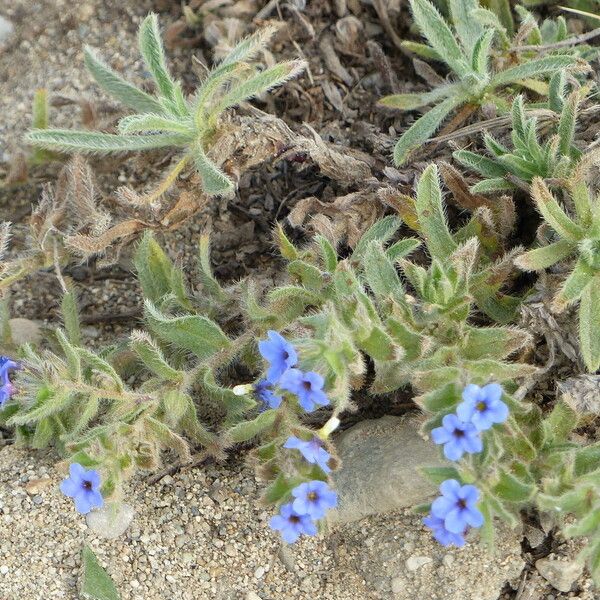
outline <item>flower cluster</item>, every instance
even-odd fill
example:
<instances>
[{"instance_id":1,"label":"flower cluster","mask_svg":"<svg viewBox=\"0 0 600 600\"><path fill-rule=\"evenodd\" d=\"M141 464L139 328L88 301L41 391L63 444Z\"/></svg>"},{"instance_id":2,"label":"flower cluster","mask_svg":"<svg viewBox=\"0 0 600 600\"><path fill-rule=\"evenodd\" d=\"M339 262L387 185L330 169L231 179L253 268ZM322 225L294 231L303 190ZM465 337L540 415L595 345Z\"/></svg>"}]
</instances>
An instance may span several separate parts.
<instances>
[{"instance_id":1,"label":"flower cluster","mask_svg":"<svg viewBox=\"0 0 600 600\"><path fill-rule=\"evenodd\" d=\"M493 383L480 387L471 383L464 388L462 395L463 401L458 406L455 414L448 414L443 418L441 427L436 428L431 431L433 441L437 444L443 444L443 451L447 459L454 461L461 459L464 453L477 453L482 451L483 445L480 435L483 431L490 429L494 424L506 421L508 414L508 406L501 400L503 392L502 387L498 384Z\"/></svg>"},{"instance_id":2,"label":"flower cluster","mask_svg":"<svg viewBox=\"0 0 600 600\"><path fill-rule=\"evenodd\" d=\"M327 396L323 390L324 380L322 376L314 372L304 372L296 368L298 357L297 353L293 345L277 332L270 330L268 334L268 340L260 341L258 345L261 356L269 363L266 378L259 381L254 387L254 392L257 398L268 408L277 408L281 404L282 398L273 391L272 386L278 385L280 389L293 393L297 398L299 405L307 412L311 412L318 407L330 404Z\"/></svg>"},{"instance_id":3,"label":"flower cluster","mask_svg":"<svg viewBox=\"0 0 600 600\"><path fill-rule=\"evenodd\" d=\"M318 407L328 405L329 401L324 390L324 378L316 372L304 372L297 368L298 355L293 345L277 332L270 330L267 340L260 341L258 345L261 356L269 363L266 376L253 386L254 395L262 402L264 408L278 408L284 399L273 390L273 385L296 396L299 405L304 411L311 412ZM322 479L312 479L299 484L292 489L290 501L281 506L279 514L272 517L269 526L274 530L279 531L283 540L288 543L294 543L302 534L311 536L317 533L317 521L323 518L328 510L337 506L337 494ZM297 450L308 464L317 466L325 476L332 471L329 464L331 457L320 438L316 436L306 440L291 434L282 447L291 450Z\"/></svg>"},{"instance_id":4,"label":"flower cluster","mask_svg":"<svg viewBox=\"0 0 600 600\"><path fill-rule=\"evenodd\" d=\"M335 491L331 490L326 482L319 480L313 480L299 485L292 490L293 500L281 506L279 515L273 516L270 521L270 528L280 531L282 539L288 543L293 543L303 534L311 536L316 535L317 531L316 521L323 518L328 510L337 506L337 495Z\"/></svg>"},{"instance_id":5,"label":"flower cluster","mask_svg":"<svg viewBox=\"0 0 600 600\"><path fill-rule=\"evenodd\" d=\"M501 400L504 389L498 384L492 383L481 387L472 383L465 387L462 394L462 401L458 406L455 414L448 414L443 418L441 427L433 429L431 433L433 441L437 444L442 444L444 454L449 460L456 461L460 460L464 453L477 453L482 451L483 447L481 432L488 430L495 424L504 422L508 417L508 406ZM431 505L431 514L424 519L424 524L432 530L434 538L444 546L455 545L460 547L464 545L464 537L469 527L478 528L483 524L483 515L476 507L480 494L479 490L473 485L461 485L456 479L448 479L441 484L440 489L442 496L437 498Z\"/></svg>"},{"instance_id":6,"label":"flower cluster","mask_svg":"<svg viewBox=\"0 0 600 600\"><path fill-rule=\"evenodd\" d=\"M483 516L476 506L480 495L479 490L473 485L462 485L454 479L448 479L441 484L440 489L441 495L431 504L431 515L424 519L424 524L432 529L434 538L444 546L455 545L460 547L464 545L464 537L469 527L480 528L484 521Z\"/></svg>"},{"instance_id":7,"label":"flower cluster","mask_svg":"<svg viewBox=\"0 0 600 600\"><path fill-rule=\"evenodd\" d=\"M90 469L86 470L83 466L78 463L72 463L69 469L70 476L63 480L60 486L62 493L74 500L76 510L81 514L86 514L95 508L101 508L104 504L104 500L100 490L101 479L98 471Z\"/></svg>"},{"instance_id":8,"label":"flower cluster","mask_svg":"<svg viewBox=\"0 0 600 600\"><path fill-rule=\"evenodd\" d=\"M0 356L0 408L2 408L7 401L11 398L15 390L14 386L10 379L10 371L13 370L20 369L20 365L16 362L5 356Z\"/></svg>"}]
</instances>

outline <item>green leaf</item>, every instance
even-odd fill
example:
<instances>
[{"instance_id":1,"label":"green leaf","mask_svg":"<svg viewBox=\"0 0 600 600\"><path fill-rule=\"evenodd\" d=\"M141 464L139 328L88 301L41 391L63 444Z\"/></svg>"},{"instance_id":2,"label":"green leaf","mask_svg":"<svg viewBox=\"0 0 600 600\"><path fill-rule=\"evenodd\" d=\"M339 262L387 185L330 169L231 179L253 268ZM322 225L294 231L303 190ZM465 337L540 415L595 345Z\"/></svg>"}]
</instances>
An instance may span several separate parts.
<instances>
[{"instance_id":1,"label":"green leaf","mask_svg":"<svg viewBox=\"0 0 600 600\"><path fill-rule=\"evenodd\" d=\"M200 236L198 262L199 270L199 277L204 290L210 295L216 299L222 302L227 299L227 294L215 277L212 270L210 259L210 238L208 234L203 234Z\"/></svg>"},{"instance_id":2,"label":"green leaf","mask_svg":"<svg viewBox=\"0 0 600 600\"><path fill-rule=\"evenodd\" d=\"M262 28L253 34L239 41L236 45L226 56L220 64L221 66L239 62L251 60L257 56L261 50L265 48L269 41L278 30L278 26L269 25Z\"/></svg>"},{"instance_id":3,"label":"green leaf","mask_svg":"<svg viewBox=\"0 0 600 600\"><path fill-rule=\"evenodd\" d=\"M139 281L142 288L144 297L156 304L160 303L167 295L172 294L181 301L186 302L185 293L184 274L176 268L157 242L151 232L147 231L140 242L134 255L134 263Z\"/></svg>"},{"instance_id":4,"label":"green leaf","mask_svg":"<svg viewBox=\"0 0 600 600\"><path fill-rule=\"evenodd\" d=\"M369 246L372 241L379 241L383 246L392 238L402 225L402 221L398 217L392 216L386 216L373 224L362 236L356 245L352 254L352 259L358 261L362 260Z\"/></svg>"},{"instance_id":5,"label":"green leaf","mask_svg":"<svg viewBox=\"0 0 600 600\"><path fill-rule=\"evenodd\" d=\"M593 279L597 272L590 267L581 257L572 271L565 281L556 295L554 301L554 306L562 308L568 304L574 302L580 298L583 292Z\"/></svg>"},{"instance_id":6,"label":"green leaf","mask_svg":"<svg viewBox=\"0 0 600 600\"><path fill-rule=\"evenodd\" d=\"M278 222L275 227L275 236L279 250L279 251L284 258L290 261L298 259L300 255L297 249L286 234L281 224Z\"/></svg>"},{"instance_id":7,"label":"green leaf","mask_svg":"<svg viewBox=\"0 0 600 600\"><path fill-rule=\"evenodd\" d=\"M548 102L549 108L558 114L560 114L562 110L565 98L565 94L567 82L566 70L560 70L550 78L548 92Z\"/></svg>"},{"instance_id":8,"label":"green leaf","mask_svg":"<svg viewBox=\"0 0 600 600\"><path fill-rule=\"evenodd\" d=\"M300 283L309 289L317 291L321 289L325 284L325 280L322 272L318 268L303 260L294 260L289 263L287 267L288 273Z\"/></svg>"},{"instance_id":9,"label":"green leaf","mask_svg":"<svg viewBox=\"0 0 600 600\"><path fill-rule=\"evenodd\" d=\"M378 102L380 105L401 110L413 110L441 100L456 92L458 86L454 85L441 85L430 92L422 93L416 93L396 94L383 97Z\"/></svg>"},{"instance_id":10,"label":"green leaf","mask_svg":"<svg viewBox=\"0 0 600 600\"><path fill-rule=\"evenodd\" d=\"M121 378L113 367L108 362L98 355L91 351L81 347L77 347L75 350L83 362L97 372L105 375L115 384L115 389L119 392L124 392L125 386Z\"/></svg>"},{"instance_id":11,"label":"green leaf","mask_svg":"<svg viewBox=\"0 0 600 600\"><path fill-rule=\"evenodd\" d=\"M572 525L568 526L564 529L564 534L568 537L586 536L596 534L600 528L600 509L590 510L588 514L584 516Z\"/></svg>"},{"instance_id":12,"label":"green leaf","mask_svg":"<svg viewBox=\"0 0 600 600\"><path fill-rule=\"evenodd\" d=\"M581 477L598 470L600 463L600 444L596 443L588 446L578 448L575 452L574 471L575 477ZM561 428L559 434L563 433L561 423L557 423L557 427ZM571 409L567 406L567 410ZM560 440L560 434L558 438ZM565 405L561 402L560 404Z\"/></svg>"},{"instance_id":13,"label":"green leaf","mask_svg":"<svg viewBox=\"0 0 600 600\"><path fill-rule=\"evenodd\" d=\"M517 82L524 79L538 77L545 75L552 74L558 70L576 66L581 64L581 61L574 57L563 55L553 55L528 61L514 67L501 71L492 78L491 83L491 87L497 87Z\"/></svg>"},{"instance_id":14,"label":"green leaf","mask_svg":"<svg viewBox=\"0 0 600 600\"><path fill-rule=\"evenodd\" d=\"M213 120L224 111L228 108L235 106L273 88L281 85L287 81L299 75L306 67L305 61L299 60L293 60L278 63L271 67L264 70L242 82L232 87L223 97L211 111L210 119Z\"/></svg>"},{"instance_id":15,"label":"green leaf","mask_svg":"<svg viewBox=\"0 0 600 600\"><path fill-rule=\"evenodd\" d=\"M236 443L246 442L259 435L266 430L272 427L278 415L278 410L266 410L250 421L246 421L236 424L228 430L227 435Z\"/></svg>"},{"instance_id":16,"label":"green leaf","mask_svg":"<svg viewBox=\"0 0 600 600\"><path fill-rule=\"evenodd\" d=\"M461 477L458 470L454 467L433 467L425 466L418 469L436 485L439 485L448 479L453 479L461 481Z\"/></svg>"},{"instance_id":17,"label":"green leaf","mask_svg":"<svg viewBox=\"0 0 600 600\"><path fill-rule=\"evenodd\" d=\"M468 327L463 345L464 347L462 353L465 358L472 360L483 358L492 358L501 359L526 346L531 340L531 335L524 330L511 327Z\"/></svg>"},{"instance_id":18,"label":"green leaf","mask_svg":"<svg viewBox=\"0 0 600 600\"><path fill-rule=\"evenodd\" d=\"M120 597L113 582L107 573L100 565L93 551L86 545L83 549L82 557L83 567L83 574L81 588L81 594L87 600L120 600Z\"/></svg>"},{"instance_id":19,"label":"green leaf","mask_svg":"<svg viewBox=\"0 0 600 600\"><path fill-rule=\"evenodd\" d=\"M130 344L131 348L147 368L163 380L178 382L183 381L184 373L175 369L168 364L163 355L160 349L147 333L138 330L134 330L131 335Z\"/></svg>"},{"instance_id":20,"label":"green leaf","mask_svg":"<svg viewBox=\"0 0 600 600\"><path fill-rule=\"evenodd\" d=\"M218 325L206 317L199 315L192 315L176 317L167 317L160 313L150 300L146 300L145 305L147 319L150 327L159 338L176 346L190 351L202 360L210 357L219 352L227 349L231 346L231 342Z\"/></svg>"},{"instance_id":21,"label":"green leaf","mask_svg":"<svg viewBox=\"0 0 600 600\"><path fill-rule=\"evenodd\" d=\"M338 262L337 251L328 239L321 235L316 235L315 240L318 244L320 246L323 265L327 272L331 273L336 270Z\"/></svg>"},{"instance_id":22,"label":"green leaf","mask_svg":"<svg viewBox=\"0 0 600 600\"><path fill-rule=\"evenodd\" d=\"M420 31L441 59L445 62L460 76L464 75L468 70L466 58L458 44L450 28L433 4L426 0L410 0L410 3L414 19Z\"/></svg>"},{"instance_id":23,"label":"green leaf","mask_svg":"<svg viewBox=\"0 0 600 600\"><path fill-rule=\"evenodd\" d=\"M177 427L182 419L184 419L190 407L193 402L189 396L177 389L167 389L162 395L161 400L164 411L164 417L162 417L169 427Z\"/></svg>"},{"instance_id":24,"label":"green leaf","mask_svg":"<svg viewBox=\"0 0 600 600\"><path fill-rule=\"evenodd\" d=\"M56 329L55 333L57 340L61 346L66 358L69 374L75 381L79 381L81 378L81 360L79 355L76 350L77 347L71 343L60 329Z\"/></svg>"},{"instance_id":25,"label":"green leaf","mask_svg":"<svg viewBox=\"0 0 600 600\"><path fill-rule=\"evenodd\" d=\"M427 247L433 257L445 261L458 247L449 230L444 212L438 171L435 165L431 164L424 171L417 184L416 207L422 234L426 241Z\"/></svg>"},{"instance_id":26,"label":"green leaf","mask_svg":"<svg viewBox=\"0 0 600 600\"><path fill-rule=\"evenodd\" d=\"M574 137L578 108L581 97L580 91L574 91L563 105L557 130L559 141L559 152L564 155L570 155Z\"/></svg>"},{"instance_id":27,"label":"green leaf","mask_svg":"<svg viewBox=\"0 0 600 600\"><path fill-rule=\"evenodd\" d=\"M79 152L97 155L101 155L113 152L119 152L142 151L174 146L181 147L189 143L191 137L178 134L122 135L71 130L49 129L45 130L31 130L26 134L25 139L27 143L48 149L63 152Z\"/></svg>"},{"instance_id":28,"label":"green leaf","mask_svg":"<svg viewBox=\"0 0 600 600\"><path fill-rule=\"evenodd\" d=\"M561 237L573 242L577 242L584 236L584 232L581 226L575 223L566 213L559 204L541 178L537 177L532 181L532 196L539 211L545 220Z\"/></svg>"},{"instance_id":29,"label":"green leaf","mask_svg":"<svg viewBox=\"0 0 600 600\"><path fill-rule=\"evenodd\" d=\"M102 61L91 47L87 46L84 49L84 61L87 69L98 84L106 93L120 101L125 106L141 113L162 113L164 109L156 99L127 82Z\"/></svg>"},{"instance_id":30,"label":"green leaf","mask_svg":"<svg viewBox=\"0 0 600 600\"><path fill-rule=\"evenodd\" d=\"M516 186L505 179L501 177L497 178L492 178L484 180L470 187L470 191L474 194L495 194L501 192L511 191L516 189Z\"/></svg>"},{"instance_id":31,"label":"green leaf","mask_svg":"<svg viewBox=\"0 0 600 600\"><path fill-rule=\"evenodd\" d=\"M583 291L581 298L579 312L579 335L582 355L586 366L590 373L596 372L600 367L600 320L600 275L596 275Z\"/></svg>"},{"instance_id":32,"label":"green leaf","mask_svg":"<svg viewBox=\"0 0 600 600\"><path fill-rule=\"evenodd\" d=\"M398 359L401 354L401 348L397 346L389 335L379 326L374 326L369 333L368 337L356 341L358 347L368 355L375 360L388 361Z\"/></svg>"},{"instance_id":33,"label":"green leaf","mask_svg":"<svg viewBox=\"0 0 600 600\"><path fill-rule=\"evenodd\" d=\"M76 346L81 345L81 333L77 302L77 298L74 290L71 289L63 295L61 302L61 310L67 337L70 343Z\"/></svg>"},{"instance_id":34,"label":"green leaf","mask_svg":"<svg viewBox=\"0 0 600 600\"><path fill-rule=\"evenodd\" d=\"M465 103L465 99L462 96L456 95L448 98L430 110L418 119L399 139L394 148L394 161L396 166L401 166L407 161L410 154L414 149L420 146L428 140L435 132L449 113L460 105ZM417 2L427 2L427 0L414 0Z\"/></svg>"},{"instance_id":35,"label":"green leaf","mask_svg":"<svg viewBox=\"0 0 600 600\"><path fill-rule=\"evenodd\" d=\"M524 482L515 476L501 468L499 477L499 481L494 487L494 494L499 498L504 501L519 503L524 503L530 500L535 493L536 487L532 484Z\"/></svg>"},{"instance_id":36,"label":"green leaf","mask_svg":"<svg viewBox=\"0 0 600 600\"><path fill-rule=\"evenodd\" d=\"M538 271L543 270L566 258L572 254L576 248L575 244L568 240L560 240L560 241L529 251L519 256L515 259L515 263L520 269L531 271Z\"/></svg>"},{"instance_id":37,"label":"green leaf","mask_svg":"<svg viewBox=\"0 0 600 600\"><path fill-rule=\"evenodd\" d=\"M558 401L549 415L543 420L543 426L546 436L545 436L549 443L556 444L567 441L571 432L575 429L577 425L578 417L575 411L563 401Z\"/></svg>"},{"instance_id":38,"label":"green leaf","mask_svg":"<svg viewBox=\"0 0 600 600\"><path fill-rule=\"evenodd\" d=\"M494 30L490 30L486 33L479 22L472 17L472 12L480 7L478 0L449 0L449 8L452 22L464 49L468 55L475 54L474 50L481 39L481 36L491 32L493 38Z\"/></svg>"},{"instance_id":39,"label":"green leaf","mask_svg":"<svg viewBox=\"0 0 600 600\"><path fill-rule=\"evenodd\" d=\"M453 152L453 158L463 165L486 177L502 177L507 173L507 169L495 160L491 159L487 157L470 151L462 150Z\"/></svg>"},{"instance_id":40,"label":"green leaf","mask_svg":"<svg viewBox=\"0 0 600 600\"><path fill-rule=\"evenodd\" d=\"M219 195L227 197L232 196L235 190L235 186L233 182L213 161L209 159L202 147L201 143L198 143L193 146L192 153L196 168L202 179L202 187L204 192L209 196Z\"/></svg>"},{"instance_id":41,"label":"green leaf","mask_svg":"<svg viewBox=\"0 0 600 600\"><path fill-rule=\"evenodd\" d=\"M410 41L402 41L401 46L407 50L419 56L428 60L433 60L443 62L442 57L432 48L428 45L416 42Z\"/></svg>"},{"instance_id":42,"label":"green leaf","mask_svg":"<svg viewBox=\"0 0 600 600\"><path fill-rule=\"evenodd\" d=\"M141 133L149 133L159 131L163 131L193 136L195 132L192 126L191 122L186 122L182 120L177 121L157 114L149 113L151 114L143 114L129 115L120 119L118 126L119 134Z\"/></svg>"},{"instance_id":43,"label":"green leaf","mask_svg":"<svg viewBox=\"0 0 600 600\"><path fill-rule=\"evenodd\" d=\"M47 89L43 88L35 90L32 108L32 129L47 129L49 124L49 106Z\"/></svg>"},{"instance_id":44,"label":"green leaf","mask_svg":"<svg viewBox=\"0 0 600 600\"><path fill-rule=\"evenodd\" d=\"M473 69L482 75L487 75L489 70L489 59L492 43L495 33L495 29L490 29L481 34L481 36L477 40L473 48L472 61L472 65Z\"/></svg>"},{"instance_id":45,"label":"green leaf","mask_svg":"<svg viewBox=\"0 0 600 600\"><path fill-rule=\"evenodd\" d=\"M395 262L409 255L421 245L421 243L418 239L412 238L405 238L389 246L385 252L386 256L392 261Z\"/></svg>"},{"instance_id":46,"label":"green leaf","mask_svg":"<svg viewBox=\"0 0 600 600\"><path fill-rule=\"evenodd\" d=\"M375 296L382 297L392 296L403 303L405 292L393 262L387 256L380 243L376 241L372 241L367 248L362 260L365 279L367 284Z\"/></svg>"},{"instance_id":47,"label":"green leaf","mask_svg":"<svg viewBox=\"0 0 600 600\"><path fill-rule=\"evenodd\" d=\"M138 40L141 53L149 70L153 77L163 97L170 100L175 100L175 89L176 85L168 71L163 47L160 35L157 15L151 12L144 20L140 26Z\"/></svg>"}]
</instances>

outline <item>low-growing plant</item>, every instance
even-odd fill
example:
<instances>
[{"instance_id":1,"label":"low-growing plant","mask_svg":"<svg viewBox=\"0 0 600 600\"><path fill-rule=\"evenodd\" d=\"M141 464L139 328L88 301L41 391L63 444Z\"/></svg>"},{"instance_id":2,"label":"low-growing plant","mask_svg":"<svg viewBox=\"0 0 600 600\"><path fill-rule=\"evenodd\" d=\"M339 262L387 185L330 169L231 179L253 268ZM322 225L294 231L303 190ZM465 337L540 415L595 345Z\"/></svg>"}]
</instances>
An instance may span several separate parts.
<instances>
[{"instance_id":1,"label":"low-growing plant","mask_svg":"<svg viewBox=\"0 0 600 600\"><path fill-rule=\"evenodd\" d=\"M65 332L57 331L54 351L25 350L24 370L17 376L20 393L3 416L18 429L19 438L38 447L54 442L74 462L103 471L103 494L110 494L133 467L156 468L164 449L176 449L184 459L189 457L189 443L203 445L207 451L219 457L231 443L243 441L263 432L274 436L280 448L291 432L298 438L309 433L297 410L255 412L261 387L241 395L221 382L226 372L260 373L256 342L272 330L293 332L301 369L320 375L335 418L351 406L351 392L364 386L368 358L374 367L373 393L383 393L443 372L447 383L460 380L464 372L503 380L531 372L527 365L506 363L502 360L528 341L526 333L510 328L478 328L469 323L472 296L507 315L500 291L506 269L491 262L481 268L478 240L465 229L459 243L446 228L436 170L432 167L422 176L417 193L416 213L433 260L429 269L403 259L420 244L410 237L384 247L400 228L401 220L390 216L378 222L365 234L349 257L339 261L335 247L321 235L304 251L294 247L279 227L277 235L282 253L288 260L288 282L263 294L248 280L223 289L211 272L207 237L201 239L199 263L203 294L195 297L186 288L184 274L171 263L150 235L146 235L137 250L135 262L145 300L145 331L134 332L126 348L110 348L94 353L82 345L71 293L64 296ZM213 426L199 420L196 410L211 406L216 415ZM398 264L415 291L410 300L396 269ZM141 378L138 386L127 385L132 373ZM137 358L137 369L127 357L133 353ZM438 258L448 247L450 254L443 261ZM477 234L476 220L470 227ZM76 402L81 410L71 410Z\"/></svg>"},{"instance_id":2,"label":"low-growing plant","mask_svg":"<svg viewBox=\"0 0 600 600\"><path fill-rule=\"evenodd\" d=\"M53 443L71 463L71 473L61 486L82 513L118 498L123 478L135 469L156 469L165 455L174 451L186 462L193 446L203 447L203 454L221 457L230 445L259 438L253 454L266 485L263 502L281 506L269 524L288 542L316 533L326 511L338 503L326 480L337 463L329 438L345 411L353 409L352 392L365 388L376 395L411 385L416 405L427 415L423 425L456 466L423 469L431 479L441 484L442 498L433 502L427 523L441 542L463 544L465 527L481 527L483 539L492 544L495 516L516 526L521 509L552 509L559 523L569 513L581 520L564 529L566 535L588 535L588 563L596 579L599 575L600 537L593 525L600 511L598 496L597 444L582 448L569 439L579 415L560 401L545 417L536 405L524 401L517 381L531 377L537 368L522 361L521 351L531 342L528 332L513 326L486 325L474 318L476 297L498 299L499 288L476 216L457 235L448 231L436 169L431 165L418 182L416 200L403 210L414 229L421 233L431 262L407 260L421 243L416 238L395 239L402 221L394 216L384 218L371 227L347 256L341 259L333 243L319 235L304 249L293 245L280 226L275 231L280 250L286 260L287 281L269 290L258 290L252 279L223 287L211 273L208 237L201 237L199 258L200 294L189 292L183 273L167 257L149 233L140 244L134 260L145 300L144 329L132 333L127 343L92 351L83 345L72 291L63 298L64 329L59 329L47 350L37 351L25 345L12 397L3 404L1 419L17 428L18 440L40 448ZM580 211L594 212L583 187L573 190ZM318 410L319 430L310 425L304 414ZM551 216L565 227L565 218L551 208Z\"/></svg>"},{"instance_id":3,"label":"low-growing plant","mask_svg":"<svg viewBox=\"0 0 600 600\"><path fill-rule=\"evenodd\" d=\"M102 89L136 113L119 120L118 134L52 129L30 131L25 138L28 142L39 147L62 152L76 152L94 155L175 147L184 149L184 155L148 201L152 200L168 189L187 165L193 163L202 180L203 191L208 195L231 195L234 190L234 183L209 156L211 146L218 136L222 118L228 109L282 84L302 72L305 65L301 60L282 62L261 71L250 63L263 49L275 31L268 27L241 41L219 64L209 72L191 97L185 98L181 83L174 80L167 67L156 14L150 14L141 24L139 32L139 46L144 62L156 85L156 96L151 95L127 82L99 58L93 49L86 47L84 53L86 67Z\"/></svg>"},{"instance_id":4,"label":"low-growing plant","mask_svg":"<svg viewBox=\"0 0 600 600\"><path fill-rule=\"evenodd\" d=\"M515 262L522 269L532 271L542 271L558 263L576 259L568 276L557 291L553 301L553 310L561 311L570 304L579 302L579 334L581 355L589 372L596 372L600 366L600 338L597 333L600 326L600 198L587 187L584 176L586 165L582 162L575 175L562 188L569 192L569 203L561 205L542 179L534 178L532 185L532 197L544 221L539 233L541 247L530 250L518 257Z\"/></svg>"},{"instance_id":5,"label":"low-growing plant","mask_svg":"<svg viewBox=\"0 0 600 600\"><path fill-rule=\"evenodd\" d=\"M472 193L492 193L503 192L521 188L527 189L535 176L545 179L563 180L571 175L582 154L573 143L575 132L578 109L583 93L580 89L573 92L565 99L563 95L565 84L565 73L561 72L551 79L548 106L558 115L558 123L544 141L540 141L537 116L528 116L522 95L517 96L513 102L511 113L511 134L512 148L507 147L488 133L484 134L483 141L489 156L466 150L455 151L452 156L462 165L474 171L485 178L470 188Z\"/></svg>"},{"instance_id":6,"label":"low-growing plant","mask_svg":"<svg viewBox=\"0 0 600 600\"><path fill-rule=\"evenodd\" d=\"M462 106L468 106L474 109L484 104L493 104L501 111L509 111L511 91L518 86L532 86L540 92L539 79L549 77L564 69L583 71L589 70L589 65L572 54L569 47L540 58L529 58L511 66L503 65L498 68L492 66L494 39L503 28L493 13L482 8L476 0L450 0L449 7L453 29L441 16L435 7L427 0L411 0L411 7L416 24L429 45L411 43L407 47L425 57L445 63L456 80L425 93L391 95L379 100L383 106L405 110L413 110L432 104L436 105L418 119L399 139L394 150L394 160L397 166L405 163L413 150L428 140L450 113Z\"/></svg>"}]
</instances>

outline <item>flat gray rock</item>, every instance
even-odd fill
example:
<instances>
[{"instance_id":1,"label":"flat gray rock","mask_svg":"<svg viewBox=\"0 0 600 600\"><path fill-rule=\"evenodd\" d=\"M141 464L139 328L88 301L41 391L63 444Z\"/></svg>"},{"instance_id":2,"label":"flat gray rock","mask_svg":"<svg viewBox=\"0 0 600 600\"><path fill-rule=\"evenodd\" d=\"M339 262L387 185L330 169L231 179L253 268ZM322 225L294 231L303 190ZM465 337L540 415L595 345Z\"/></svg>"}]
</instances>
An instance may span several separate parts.
<instances>
[{"instance_id":1,"label":"flat gray rock","mask_svg":"<svg viewBox=\"0 0 600 600\"><path fill-rule=\"evenodd\" d=\"M13 23L1 15L0 16L0 49L9 42L14 33L14 27Z\"/></svg>"},{"instance_id":2,"label":"flat gray rock","mask_svg":"<svg viewBox=\"0 0 600 600\"><path fill-rule=\"evenodd\" d=\"M126 531L134 517L135 511L129 504L123 503L110 503L99 509L94 510L86 515L86 521L88 528L101 537L108 539L113 539L118 537Z\"/></svg>"},{"instance_id":3,"label":"flat gray rock","mask_svg":"<svg viewBox=\"0 0 600 600\"><path fill-rule=\"evenodd\" d=\"M406 417L386 416L379 419L362 421L337 437L335 443L342 465L333 475L334 484L339 496L339 508L327 514L330 522L351 522L373 514L385 513L425 502L437 493L437 488L417 471L419 466L441 466L449 464L441 458L439 447L429 440L423 439L419 432L420 424L414 414Z\"/></svg>"},{"instance_id":4,"label":"flat gray rock","mask_svg":"<svg viewBox=\"0 0 600 600\"><path fill-rule=\"evenodd\" d=\"M583 563L570 560L554 560L551 556L537 560L535 564L537 571L556 589L565 593L570 592L573 585L578 579L583 571Z\"/></svg>"}]
</instances>

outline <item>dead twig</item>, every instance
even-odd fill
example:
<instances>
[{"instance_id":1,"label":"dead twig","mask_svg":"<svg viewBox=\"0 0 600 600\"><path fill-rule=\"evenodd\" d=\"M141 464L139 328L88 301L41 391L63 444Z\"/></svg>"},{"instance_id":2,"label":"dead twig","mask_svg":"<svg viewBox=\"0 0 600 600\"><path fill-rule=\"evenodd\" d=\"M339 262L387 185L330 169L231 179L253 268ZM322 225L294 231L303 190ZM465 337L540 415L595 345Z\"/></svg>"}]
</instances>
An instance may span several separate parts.
<instances>
[{"instance_id":1,"label":"dead twig","mask_svg":"<svg viewBox=\"0 0 600 600\"><path fill-rule=\"evenodd\" d=\"M600 27L586 33L577 35L567 39L549 44L541 45L514 46L511 50L518 52L527 51L545 51L577 45L600 36Z\"/></svg>"},{"instance_id":2,"label":"dead twig","mask_svg":"<svg viewBox=\"0 0 600 600\"><path fill-rule=\"evenodd\" d=\"M147 481L149 485L155 484L168 475L173 475L180 469L183 467L193 468L201 465L211 458L211 454L205 450L195 455L188 461L177 461L165 469L147 478Z\"/></svg>"}]
</instances>

